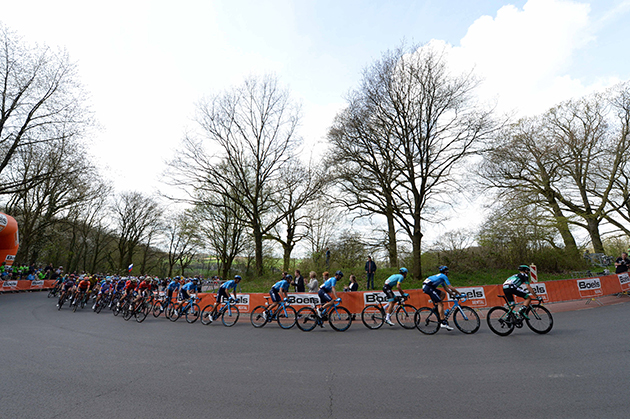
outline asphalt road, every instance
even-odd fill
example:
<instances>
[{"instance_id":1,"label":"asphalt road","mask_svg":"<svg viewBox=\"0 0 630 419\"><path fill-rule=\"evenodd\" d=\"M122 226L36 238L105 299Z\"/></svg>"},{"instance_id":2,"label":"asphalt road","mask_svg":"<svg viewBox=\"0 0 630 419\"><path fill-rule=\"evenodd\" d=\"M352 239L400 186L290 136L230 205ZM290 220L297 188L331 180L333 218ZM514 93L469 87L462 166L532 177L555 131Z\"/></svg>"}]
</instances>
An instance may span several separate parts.
<instances>
[{"instance_id":1,"label":"asphalt road","mask_svg":"<svg viewBox=\"0 0 630 419\"><path fill-rule=\"evenodd\" d=\"M208 326L148 317L142 325L104 312L98 315L87 309L74 313L65 307L59 312L45 293L0 294L0 348L3 364L0 370L0 418L329 418L442 418L456 416L467 418L630 418L629 392L630 374L630 303L554 314L554 328L548 335L536 335L525 327L504 338L495 335L486 327L484 314L481 329L474 335L441 331L431 337L397 327L370 331L357 321L343 334L328 327L305 333L296 328L286 331L272 323L259 330L242 321L230 329L218 324Z\"/></svg>"}]
</instances>

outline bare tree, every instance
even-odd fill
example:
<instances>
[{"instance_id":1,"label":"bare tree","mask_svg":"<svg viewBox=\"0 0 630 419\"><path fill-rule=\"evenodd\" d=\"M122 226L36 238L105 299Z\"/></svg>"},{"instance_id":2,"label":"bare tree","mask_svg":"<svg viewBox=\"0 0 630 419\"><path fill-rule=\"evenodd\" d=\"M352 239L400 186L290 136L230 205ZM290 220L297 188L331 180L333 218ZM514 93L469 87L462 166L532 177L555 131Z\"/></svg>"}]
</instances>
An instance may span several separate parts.
<instances>
[{"instance_id":1,"label":"bare tree","mask_svg":"<svg viewBox=\"0 0 630 419\"><path fill-rule=\"evenodd\" d=\"M218 194L228 198L239 210L237 214L251 231L255 246L256 274L263 274L263 240L287 215L277 210L275 198L284 192L275 188L281 187L282 168L292 157L300 141L295 132L300 118L300 110L292 101L287 90L283 90L274 77L248 78L241 86L214 96L199 104L198 122L203 132L203 136L219 149L219 153L206 151L201 142L189 137L185 139L183 149L171 164L176 170L172 175L174 184L187 188L192 184L196 191L189 192L194 203L197 190L209 194ZM220 202L228 211L235 207L231 204Z\"/></svg>"},{"instance_id":2,"label":"bare tree","mask_svg":"<svg viewBox=\"0 0 630 419\"><path fill-rule=\"evenodd\" d=\"M120 272L124 272L128 266L132 264L133 258L138 249L139 245L147 240L151 233L160 227L161 217L161 209L157 202L151 197L147 197L138 192L125 192L116 197L114 204L112 209L114 213L114 221L117 227L118 239L117 245L118 251L117 268Z\"/></svg>"},{"instance_id":3,"label":"bare tree","mask_svg":"<svg viewBox=\"0 0 630 419\"><path fill-rule=\"evenodd\" d=\"M185 275L185 269L198 254L202 246L200 232L198 222L195 215L191 210L180 212L175 214L167 220L164 231L168 249L168 277L172 277L175 265L179 265L181 275Z\"/></svg>"},{"instance_id":4,"label":"bare tree","mask_svg":"<svg viewBox=\"0 0 630 419\"><path fill-rule=\"evenodd\" d=\"M65 51L54 51L47 47L28 46L15 34L0 22L0 194L8 194L20 191L46 181L55 174L55 169L52 165L46 166L44 171L31 172L31 176L18 178L7 176L11 161L20 150L62 140L69 140L81 137L92 122L90 113L84 102L86 96L78 82L76 69Z\"/></svg>"},{"instance_id":5,"label":"bare tree","mask_svg":"<svg viewBox=\"0 0 630 419\"><path fill-rule=\"evenodd\" d=\"M474 102L472 93L477 84L470 74L455 76L449 71L444 53L429 45L407 49L402 46L394 51L388 51L365 72L360 87L352 97L353 102L360 102L360 117L365 118L370 128L362 130L366 135L359 132L364 142L372 145L366 152L383 154L375 162L388 161L387 170L392 170L392 174L385 177L387 183L374 185L392 194L391 204L394 217L412 243L413 264L412 272L415 278L422 277L421 255L423 223L429 219L439 221L439 214L432 210L438 205L447 201L447 195L456 189L456 169L465 158L477 152L478 144L496 129L489 111L481 110ZM384 167L368 162L372 172L382 172ZM382 199L381 213L387 214L389 201ZM346 131L353 133L358 132L353 127ZM357 118L345 119L355 124ZM350 135L345 141L352 141L354 136ZM360 176L363 172L363 168L355 173ZM373 176L364 183L374 182Z\"/></svg>"}]
</instances>

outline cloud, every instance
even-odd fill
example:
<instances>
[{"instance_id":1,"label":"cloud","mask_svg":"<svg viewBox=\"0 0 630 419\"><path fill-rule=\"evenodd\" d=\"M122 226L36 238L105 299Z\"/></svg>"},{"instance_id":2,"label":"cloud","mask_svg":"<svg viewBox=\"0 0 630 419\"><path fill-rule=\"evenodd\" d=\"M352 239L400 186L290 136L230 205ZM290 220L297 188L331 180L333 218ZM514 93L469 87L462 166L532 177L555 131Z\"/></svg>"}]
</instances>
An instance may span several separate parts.
<instances>
[{"instance_id":1,"label":"cloud","mask_svg":"<svg viewBox=\"0 0 630 419\"><path fill-rule=\"evenodd\" d=\"M482 16L472 24L458 46L450 46L449 57L454 67L463 72L475 67L475 74L483 80L478 92L482 100L497 102L498 111L508 112L513 111L520 115L540 113L559 102L577 96L581 96L595 89L612 85L617 79L599 79L595 85L588 86L580 79L572 76L571 71L577 52L591 45L596 38L596 28L590 17L591 7L587 4L563 0L530 0L520 9L510 4L500 8L495 17Z\"/></svg>"}]
</instances>

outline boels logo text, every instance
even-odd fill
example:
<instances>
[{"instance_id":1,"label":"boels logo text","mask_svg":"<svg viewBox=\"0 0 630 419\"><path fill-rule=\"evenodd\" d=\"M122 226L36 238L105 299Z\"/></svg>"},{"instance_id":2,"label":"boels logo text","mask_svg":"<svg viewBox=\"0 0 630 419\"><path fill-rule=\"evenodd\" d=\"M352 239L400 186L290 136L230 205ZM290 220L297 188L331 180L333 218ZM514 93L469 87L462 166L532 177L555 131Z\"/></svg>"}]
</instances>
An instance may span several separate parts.
<instances>
[{"instance_id":1,"label":"boels logo text","mask_svg":"<svg viewBox=\"0 0 630 419\"><path fill-rule=\"evenodd\" d=\"M317 295L307 294L295 294L288 296L288 301L290 304L301 305L312 305L319 304L320 300Z\"/></svg>"},{"instance_id":2,"label":"boels logo text","mask_svg":"<svg viewBox=\"0 0 630 419\"><path fill-rule=\"evenodd\" d=\"M385 303L387 302L387 298L385 294L381 292L382 293L365 293L364 296L364 302L366 305L368 304ZM397 292L396 295L398 295Z\"/></svg>"},{"instance_id":3,"label":"boels logo text","mask_svg":"<svg viewBox=\"0 0 630 419\"><path fill-rule=\"evenodd\" d=\"M601 283L599 279L600 278L592 278L594 279L590 279L578 280L577 284L580 291L585 291L593 289L600 289L601 287Z\"/></svg>"},{"instance_id":4,"label":"boels logo text","mask_svg":"<svg viewBox=\"0 0 630 419\"><path fill-rule=\"evenodd\" d=\"M546 287L544 283L534 283L536 284L531 284L531 286L534 291L537 295L546 295L547 293Z\"/></svg>"}]
</instances>

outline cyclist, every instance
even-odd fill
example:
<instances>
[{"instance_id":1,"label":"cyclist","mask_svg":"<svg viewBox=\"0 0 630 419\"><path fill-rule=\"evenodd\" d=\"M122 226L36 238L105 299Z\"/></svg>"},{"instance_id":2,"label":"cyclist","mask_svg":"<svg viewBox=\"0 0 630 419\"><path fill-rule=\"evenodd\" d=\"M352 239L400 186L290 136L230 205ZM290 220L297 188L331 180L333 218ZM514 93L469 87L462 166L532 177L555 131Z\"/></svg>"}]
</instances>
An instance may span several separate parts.
<instances>
[{"instance_id":1,"label":"cyclist","mask_svg":"<svg viewBox=\"0 0 630 419\"><path fill-rule=\"evenodd\" d=\"M180 290L181 297L184 301L190 298L190 294L195 293L197 293L198 290L197 285L197 279L195 278L196 279L189 280L186 284L182 286Z\"/></svg>"},{"instance_id":2,"label":"cyclist","mask_svg":"<svg viewBox=\"0 0 630 419\"><path fill-rule=\"evenodd\" d=\"M393 326L395 325L391 320L391 316L395 306L394 302L396 298L392 289L395 285L396 286L401 296L409 296L403 290L401 284L406 277L409 271L403 267L399 269L399 273L390 276L385 282L383 287L383 291L388 299L388 305L386 311L386 316L385 321L388 325Z\"/></svg>"},{"instance_id":3,"label":"cyclist","mask_svg":"<svg viewBox=\"0 0 630 419\"><path fill-rule=\"evenodd\" d=\"M334 303L333 297L334 299L338 299L335 287L337 283L343 276L343 271L338 270L333 277L325 281L320 287L318 294L321 303L321 307L317 309L317 314L321 317L326 308L331 307Z\"/></svg>"},{"instance_id":4,"label":"cyclist","mask_svg":"<svg viewBox=\"0 0 630 419\"><path fill-rule=\"evenodd\" d=\"M279 305L282 299L286 301L288 295L288 291L293 278L290 274L285 274L282 279L273 285L269 293L271 297L272 302L267 309L263 314L266 319L267 312L272 313L275 308Z\"/></svg>"},{"instance_id":5,"label":"cyclist","mask_svg":"<svg viewBox=\"0 0 630 419\"><path fill-rule=\"evenodd\" d=\"M100 285L99 291L98 292L97 297L93 306L92 309L95 310L97 305L103 296L109 294L113 289L113 285L111 281L111 277L107 276L102 282Z\"/></svg>"},{"instance_id":6,"label":"cyclist","mask_svg":"<svg viewBox=\"0 0 630 419\"><path fill-rule=\"evenodd\" d=\"M85 276L83 275L78 279L80 279L74 296L75 304L80 304L81 300L81 298L84 298L90 288L91 284L90 280Z\"/></svg>"},{"instance_id":7,"label":"cyclist","mask_svg":"<svg viewBox=\"0 0 630 419\"><path fill-rule=\"evenodd\" d=\"M137 293L137 296L135 297L133 306L134 310L137 306L138 302L144 297L148 296L150 291L151 285L150 278L148 277L141 277L142 280L138 285L136 289Z\"/></svg>"},{"instance_id":8,"label":"cyclist","mask_svg":"<svg viewBox=\"0 0 630 419\"><path fill-rule=\"evenodd\" d=\"M225 282L220 286L217 294L215 303L212 307L211 312L214 316L214 313L221 303L223 299L230 299L229 290L232 289L233 297L236 301L237 298L236 289L242 278L238 275L235 275L234 279ZM211 315L208 320L212 322L213 320Z\"/></svg>"},{"instance_id":9,"label":"cyclist","mask_svg":"<svg viewBox=\"0 0 630 419\"><path fill-rule=\"evenodd\" d=\"M75 286L75 276L76 275L72 274L64 280L61 295L59 301L63 300L64 297L72 295L73 290ZM57 307L59 307L59 304L57 304Z\"/></svg>"},{"instance_id":10,"label":"cyclist","mask_svg":"<svg viewBox=\"0 0 630 419\"><path fill-rule=\"evenodd\" d=\"M166 287L167 297L167 301L171 300L175 291L179 291L180 287L179 277L177 276L171 281L170 281Z\"/></svg>"},{"instance_id":11,"label":"cyclist","mask_svg":"<svg viewBox=\"0 0 630 419\"><path fill-rule=\"evenodd\" d=\"M132 297L137 285L137 279L133 277L126 281L123 289L123 293L118 303L117 302L118 306L122 306L122 304L128 297L131 302L131 297Z\"/></svg>"},{"instance_id":12,"label":"cyclist","mask_svg":"<svg viewBox=\"0 0 630 419\"><path fill-rule=\"evenodd\" d=\"M522 317L527 319L526 311L531 302L531 294L539 300L541 299L533 290L529 283L529 276L530 268L526 265L521 265L518 267L519 273L508 278L503 285L503 291L508 302L511 306L515 304L514 295L524 298L523 306L519 309L518 314ZM519 287L524 284L529 292L526 292Z\"/></svg>"},{"instance_id":13,"label":"cyclist","mask_svg":"<svg viewBox=\"0 0 630 419\"><path fill-rule=\"evenodd\" d=\"M441 266L439 269L439 274L428 277L423 284L423 292L429 295L431 299L437 306L441 323L440 327L450 331L454 329L448 325L448 323L445 318L443 300L445 296L445 292L437 288L441 286L453 297L457 296L459 293L450 283L447 276L449 270L447 266Z\"/></svg>"}]
</instances>

